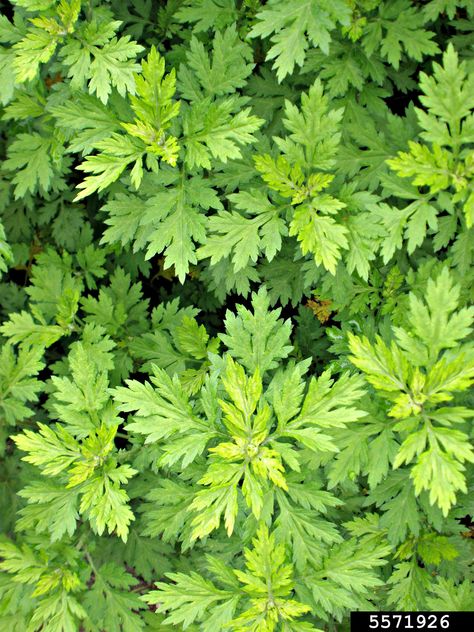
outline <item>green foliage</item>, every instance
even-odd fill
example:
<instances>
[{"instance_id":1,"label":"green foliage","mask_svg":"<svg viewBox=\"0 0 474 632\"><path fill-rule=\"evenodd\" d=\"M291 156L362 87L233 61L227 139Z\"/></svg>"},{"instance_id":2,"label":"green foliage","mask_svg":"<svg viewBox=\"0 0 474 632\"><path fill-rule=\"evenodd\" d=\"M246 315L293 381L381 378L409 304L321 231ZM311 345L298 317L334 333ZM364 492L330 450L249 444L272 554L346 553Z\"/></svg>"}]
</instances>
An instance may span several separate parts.
<instances>
[{"instance_id":1,"label":"green foliage","mask_svg":"<svg viewBox=\"0 0 474 632\"><path fill-rule=\"evenodd\" d=\"M273 67L277 72L279 82L294 71L295 64L302 66L309 44L321 48L324 53L328 53L332 30L336 28L338 23L344 26L349 26L351 17L351 10L350 3L345 0L337 0L329 4L318 0L292 0L283 4L276 0L272 0L267 7L257 14L257 22L250 33L252 37L267 37L272 34L271 40L272 46L267 53L266 60L275 60Z\"/></svg>"},{"instance_id":2,"label":"green foliage","mask_svg":"<svg viewBox=\"0 0 474 632\"><path fill-rule=\"evenodd\" d=\"M393 464L396 467L416 461L411 471L416 496L423 490L428 490L431 504L436 503L446 516L456 500L456 491L467 492L464 461L474 462L474 454L467 434L461 430L473 412L463 406L446 406L454 397L454 393L468 389L474 381L474 348L462 345L455 355L452 351L472 330L471 324L474 318L474 309L470 306L457 311L460 287L454 285L445 267L436 280L429 279L426 290L426 302L417 298L413 293L408 294L409 310L406 320L410 328L394 327L395 340L389 346L379 337L374 346L365 338L349 335L350 359L360 369L365 372L370 383L394 404L386 413L398 420L393 429L399 431L403 439Z\"/></svg>"},{"instance_id":3,"label":"green foliage","mask_svg":"<svg viewBox=\"0 0 474 632\"><path fill-rule=\"evenodd\" d=\"M0 359L0 396L2 444L4 443L8 431L6 426L12 426L32 415L32 410L27 406L27 402L38 402L38 394L42 388L42 382L35 377L44 366L42 360L43 350L40 346L35 349L23 349L16 355L11 345L5 344L2 348ZM4 447L2 446L1 450L3 454Z\"/></svg>"},{"instance_id":4,"label":"green foliage","mask_svg":"<svg viewBox=\"0 0 474 632\"><path fill-rule=\"evenodd\" d=\"M472 111L474 104L474 82L471 75L468 79L464 62L459 63L458 56L453 47L449 46L443 57L443 66L435 64L432 78L424 73L420 74L421 102L427 110L416 108L419 125L423 131L420 135L422 139L429 142L431 146L410 141L410 152L400 152L397 158L388 161L389 166L402 177L414 177L413 184L419 187L429 187L429 197L424 204L413 205L411 223L417 223L410 230L421 234L422 239L426 233L426 223L433 229L438 229L437 213L440 201L439 196L434 196L442 191L453 190L452 199L456 211L453 219L455 223L459 220L464 229L470 229L474 222L474 196L472 192L474 179L474 169L470 145L473 139L474 121ZM415 247L422 241L416 238ZM409 252L413 250L409 242ZM429 198L434 199L430 204Z\"/></svg>"},{"instance_id":5,"label":"green foliage","mask_svg":"<svg viewBox=\"0 0 474 632\"><path fill-rule=\"evenodd\" d=\"M0 117L2 162L0 184L0 630L23 632L125 632L187 630L194 632L303 632L348 629L350 611L472 611L474 490L473 412L474 128L473 3L466 0L187 0L151 1L13 0L0 17Z\"/></svg>"},{"instance_id":6,"label":"green foliage","mask_svg":"<svg viewBox=\"0 0 474 632\"><path fill-rule=\"evenodd\" d=\"M103 564L100 568L93 566L94 576L94 583L85 600L88 616L85 629L92 631L106 629L112 632L130 632L143 629L144 623L138 612L144 608L138 596L132 591L137 583L136 579L120 565L112 562Z\"/></svg>"},{"instance_id":7,"label":"green foliage","mask_svg":"<svg viewBox=\"0 0 474 632\"><path fill-rule=\"evenodd\" d=\"M291 564L286 563L284 546L275 542L274 534L269 534L266 526L261 526L253 543L253 548L244 550L245 571L222 568L218 560L209 559L210 570L227 586L227 590L219 589L203 577L195 573L188 576L179 573L167 575L176 584L156 583L158 591L152 591L145 598L150 603L158 602L164 611L174 611L164 622L171 624L183 624L184 629L196 620L205 621L205 629L211 630L213 626L231 626L236 630L255 629L276 630L279 624L294 630L292 623L310 610L310 607L289 597L294 589ZM317 630L309 624L299 629ZM237 607L245 610L235 616ZM244 600L243 609L240 604Z\"/></svg>"},{"instance_id":8,"label":"green foliage","mask_svg":"<svg viewBox=\"0 0 474 632\"><path fill-rule=\"evenodd\" d=\"M175 90L175 73L164 76L164 60L158 54L155 48L152 48L147 59L142 61L140 74L136 80L136 96L131 97L130 104L135 116L133 123L122 122L121 126L127 132L127 136L115 133L109 138L97 141L93 146L101 152L96 155L88 156L79 169L93 175L87 176L79 186L83 190L75 197L76 201L96 191L101 191L117 180L129 164L134 163L130 177L135 188L139 188L143 175L142 159L146 155L148 165L157 169L159 158L172 165L176 164L177 154L179 150L176 139L173 135L166 136L165 132L168 128L172 119L176 116L179 110L179 102L172 101Z\"/></svg>"}]
</instances>

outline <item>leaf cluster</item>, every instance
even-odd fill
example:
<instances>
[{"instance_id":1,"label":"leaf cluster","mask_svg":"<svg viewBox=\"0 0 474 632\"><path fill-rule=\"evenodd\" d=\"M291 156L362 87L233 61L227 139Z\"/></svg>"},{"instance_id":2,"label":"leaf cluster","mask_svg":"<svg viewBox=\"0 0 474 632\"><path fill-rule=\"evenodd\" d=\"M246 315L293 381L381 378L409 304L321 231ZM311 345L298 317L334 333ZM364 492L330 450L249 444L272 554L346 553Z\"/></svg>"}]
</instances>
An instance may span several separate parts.
<instances>
[{"instance_id":1,"label":"leaf cluster","mask_svg":"<svg viewBox=\"0 0 474 632\"><path fill-rule=\"evenodd\" d=\"M348 628L350 611L472 610L474 452L472 447L474 196L474 4L467 0L135 0L13 0L0 18L0 629L15 632L123 632L187 630L194 632L305 632Z\"/></svg>"}]
</instances>

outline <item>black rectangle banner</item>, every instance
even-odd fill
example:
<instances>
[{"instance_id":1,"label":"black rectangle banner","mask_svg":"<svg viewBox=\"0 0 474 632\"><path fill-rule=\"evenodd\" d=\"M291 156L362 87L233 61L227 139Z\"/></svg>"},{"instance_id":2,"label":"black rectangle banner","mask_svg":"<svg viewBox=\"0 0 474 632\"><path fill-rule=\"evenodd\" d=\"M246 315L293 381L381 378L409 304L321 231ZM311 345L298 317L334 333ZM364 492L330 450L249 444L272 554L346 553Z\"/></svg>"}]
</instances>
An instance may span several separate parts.
<instances>
[{"instance_id":1,"label":"black rectangle banner","mask_svg":"<svg viewBox=\"0 0 474 632\"><path fill-rule=\"evenodd\" d=\"M407 631L416 632L422 631L427 632L466 632L474 629L474 612L351 612L351 632L393 632L398 631L403 632Z\"/></svg>"}]
</instances>

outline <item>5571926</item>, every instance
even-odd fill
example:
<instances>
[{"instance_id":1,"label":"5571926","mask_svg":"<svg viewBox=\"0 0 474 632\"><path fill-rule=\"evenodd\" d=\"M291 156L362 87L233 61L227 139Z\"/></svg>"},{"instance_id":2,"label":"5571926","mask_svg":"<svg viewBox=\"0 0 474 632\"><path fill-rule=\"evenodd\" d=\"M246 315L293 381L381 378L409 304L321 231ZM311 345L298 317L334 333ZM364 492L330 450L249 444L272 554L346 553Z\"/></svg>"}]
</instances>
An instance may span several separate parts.
<instances>
[{"instance_id":1,"label":"5571926","mask_svg":"<svg viewBox=\"0 0 474 632\"><path fill-rule=\"evenodd\" d=\"M393 631L397 630L401 632L408 631L428 630L440 632L449 630L449 632L463 632L468 629L474 629L474 613L470 612L351 612L351 632Z\"/></svg>"}]
</instances>

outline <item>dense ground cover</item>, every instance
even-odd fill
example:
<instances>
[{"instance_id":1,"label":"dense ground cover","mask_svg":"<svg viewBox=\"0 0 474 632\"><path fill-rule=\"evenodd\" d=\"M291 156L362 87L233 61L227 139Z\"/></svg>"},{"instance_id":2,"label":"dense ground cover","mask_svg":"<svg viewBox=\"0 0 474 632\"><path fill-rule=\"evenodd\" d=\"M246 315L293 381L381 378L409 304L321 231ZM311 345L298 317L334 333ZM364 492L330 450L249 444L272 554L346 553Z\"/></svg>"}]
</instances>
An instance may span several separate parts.
<instances>
[{"instance_id":1,"label":"dense ground cover","mask_svg":"<svg viewBox=\"0 0 474 632\"><path fill-rule=\"evenodd\" d=\"M473 504L472 383L474 375L473 315L474 193L474 3L470 0L108 0L17 0L1 3L0 30L1 169L0 214L0 629L12 632L275 631L347 630L350 610L473 610L472 579Z\"/></svg>"}]
</instances>

